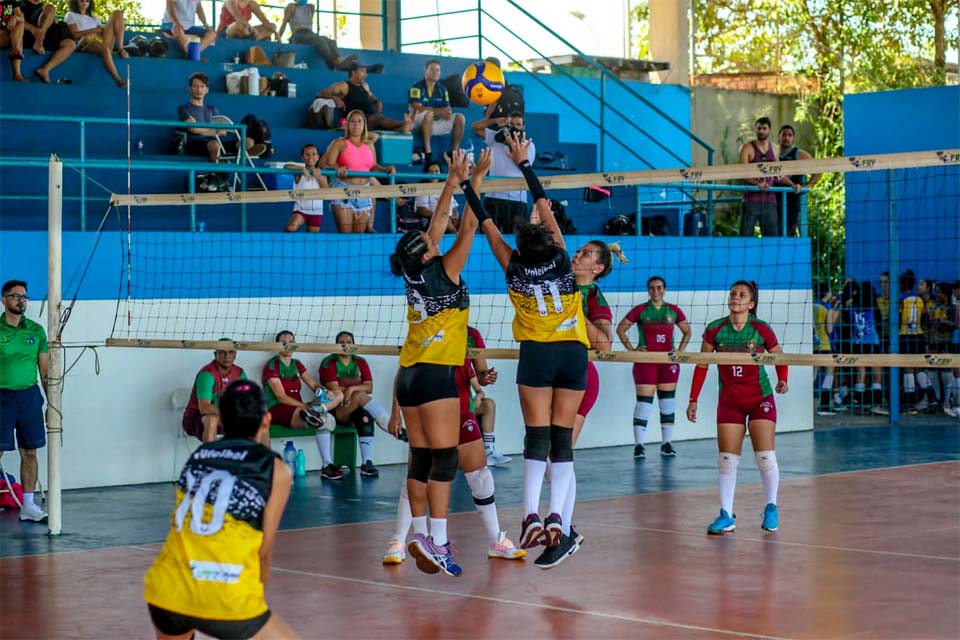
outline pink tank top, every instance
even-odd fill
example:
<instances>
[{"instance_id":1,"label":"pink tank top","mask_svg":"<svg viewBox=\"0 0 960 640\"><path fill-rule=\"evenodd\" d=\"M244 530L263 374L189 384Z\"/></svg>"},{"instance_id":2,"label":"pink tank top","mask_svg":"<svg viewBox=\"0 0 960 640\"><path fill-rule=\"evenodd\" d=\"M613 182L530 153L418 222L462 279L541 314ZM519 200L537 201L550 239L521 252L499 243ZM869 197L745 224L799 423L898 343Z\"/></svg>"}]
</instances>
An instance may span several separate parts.
<instances>
[{"instance_id":1,"label":"pink tank top","mask_svg":"<svg viewBox=\"0 0 960 640\"><path fill-rule=\"evenodd\" d=\"M353 144L350 140L346 140L344 148L337 159L337 164L344 167L350 171L368 171L374 166L375 162L373 151L368 145L364 144L357 146Z\"/></svg>"}]
</instances>

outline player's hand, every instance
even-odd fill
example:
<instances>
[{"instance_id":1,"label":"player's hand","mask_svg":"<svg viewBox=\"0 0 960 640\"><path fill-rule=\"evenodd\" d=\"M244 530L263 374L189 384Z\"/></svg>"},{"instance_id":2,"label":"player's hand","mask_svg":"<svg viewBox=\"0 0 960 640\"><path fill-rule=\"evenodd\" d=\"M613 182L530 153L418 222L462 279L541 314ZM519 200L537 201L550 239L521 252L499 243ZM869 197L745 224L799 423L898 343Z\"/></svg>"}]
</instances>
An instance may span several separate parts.
<instances>
[{"instance_id":1,"label":"player's hand","mask_svg":"<svg viewBox=\"0 0 960 640\"><path fill-rule=\"evenodd\" d=\"M495 368L491 367L478 375L478 382L483 386L487 386L495 383L498 377L498 373Z\"/></svg>"},{"instance_id":2,"label":"player's hand","mask_svg":"<svg viewBox=\"0 0 960 640\"><path fill-rule=\"evenodd\" d=\"M644 345L637 345L634 350L640 352L645 352L649 349Z\"/></svg>"},{"instance_id":3,"label":"player's hand","mask_svg":"<svg viewBox=\"0 0 960 640\"><path fill-rule=\"evenodd\" d=\"M469 167L466 156L466 152L461 149L454 150L450 157L450 163L448 167L448 181L458 185L468 179L469 175Z\"/></svg>"},{"instance_id":4,"label":"player's hand","mask_svg":"<svg viewBox=\"0 0 960 640\"><path fill-rule=\"evenodd\" d=\"M687 419L692 423L695 423L697 419L697 409L698 407L697 402L689 402L686 412Z\"/></svg>"},{"instance_id":5,"label":"player's hand","mask_svg":"<svg viewBox=\"0 0 960 640\"><path fill-rule=\"evenodd\" d=\"M489 147L482 150L474 165L473 170L472 179L477 185L487 175L492 165L492 154Z\"/></svg>"},{"instance_id":6,"label":"player's hand","mask_svg":"<svg viewBox=\"0 0 960 640\"><path fill-rule=\"evenodd\" d=\"M777 382L777 384L775 388L775 392L779 394L785 394L788 390L788 385L787 381L782 380Z\"/></svg>"},{"instance_id":7,"label":"player's hand","mask_svg":"<svg viewBox=\"0 0 960 640\"><path fill-rule=\"evenodd\" d=\"M529 148L532 141L527 139L524 132L512 133L507 139L507 144L509 148L509 157L518 165L525 161L529 160Z\"/></svg>"},{"instance_id":8,"label":"player's hand","mask_svg":"<svg viewBox=\"0 0 960 640\"><path fill-rule=\"evenodd\" d=\"M802 188L803 187L799 184L794 184L793 186L794 192L798 194L801 192Z\"/></svg>"},{"instance_id":9,"label":"player's hand","mask_svg":"<svg viewBox=\"0 0 960 640\"><path fill-rule=\"evenodd\" d=\"M388 432L398 440L403 429L402 417L399 411L391 414L388 424Z\"/></svg>"},{"instance_id":10,"label":"player's hand","mask_svg":"<svg viewBox=\"0 0 960 640\"><path fill-rule=\"evenodd\" d=\"M474 397L474 401L476 407L483 401L485 397L485 393L481 390L476 390Z\"/></svg>"}]
</instances>

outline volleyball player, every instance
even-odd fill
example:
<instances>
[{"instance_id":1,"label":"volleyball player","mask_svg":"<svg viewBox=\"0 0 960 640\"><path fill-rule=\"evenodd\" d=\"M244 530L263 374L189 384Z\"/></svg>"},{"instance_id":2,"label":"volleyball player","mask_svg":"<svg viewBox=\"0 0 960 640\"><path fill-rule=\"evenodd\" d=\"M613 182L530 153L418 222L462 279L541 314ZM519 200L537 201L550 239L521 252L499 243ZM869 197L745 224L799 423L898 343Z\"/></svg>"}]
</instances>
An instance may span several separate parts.
<instances>
[{"instance_id":1,"label":"volleyball player","mask_svg":"<svg viewBox=\"0 0 960 640\"><path fill-rule=\"evenodd\" d=\"M777 495L779 482L779 471L775 451L776 406L771 385L764 368L758 365L719 365L720 389L717 411L719 486L721 508L719 516L707 528L708 534L723 534L736 528L733 505L738 469L744 436L748 428L762 482L765 499L761 528L772 532L778 529ZM731 287L728 300L729 315L710 323L703 334L701 352L778 353L782 351L773 332L767 324L755 317L758 295L756 283L740 280ZM706 377L707 365L698 365L694 370L687 416L691 422L696 422L698 408L697 401ZM777 365L776 370L778 381L774 390L779 394L787 393L787 366Z\"/></svg>"},{"instance_id":2,"label":"volleyball player","mask_svg":"<svg viewBox=\"0 0 960 640\"><path fill-rule=\"evenodd\" d=\"M912 270L908 270L899 276L899 311L900 315L899 344L900 354L920 355L926 352L926 337L924 331L926 309L923 299L914 292L916 278ZM908 412L915 414L920 410L937 403L932 384L926 372L922 369L918 371L912 368L903 368L903 393ZM927 405L918 402L917 386L926 397Z\"/></svg>"},{"instance_id":3,"label":"volleyball player","mask_svg":"<svg viewBox=\"0 0 960 640\"><path fill-rule=\"evenodd\" d=\"M516 235L517 251L510 249L492 220L482 220L480 224L499 263L505 272L510 300L514 307L513 336L521 345L516 379L525 427L524 464L524 501L525 513L520 540L521 548L530 548L542 543L548 548L534 561L538 567L547 569L557 565L577 550L575 541L563 532L562 512L573 474L573 424L586 387L587 351L590 345L579 292L564 241L541 183L533 171L528 157L530 141L513 133L508 140L511 157L526 179L541 224L520 224ZM551 460L551 485L549 514L544 522L537 515L548 455Z\"/></svg>"},{"instance_id":4,"label":"volleyball player","mask_svg":"<svg viewBox=\"0 0 960 640\"><path fill-rule=\"evenodd\" d=\"M466 285L461 277L478 224L474 210L485 216L474 190L490 168L490 152L482 153L473 173L472 182L467 179L469 168L463 151L455 151L448 176L427 232L409 231L402 235L390 260L391 271L404 279L408 309L408 335L402 347L395 389L410 444L407 484L415 534L407 547L421 571L459 576L463 570L453 561L446 529L451 484L458 465L459 417L459 395L455 380L455 368L463 365L466 357L466 339L469 311L469 298ZM452 191L459 182L467 198L467 206L453 246L443 255L437 247L447 226ZM428 504L430 516L429 537L426 516Z\"/></svg>"},{"instance_id":5,"label":"volleyball player","mask_svg":"<svg viewBox=\"0 0 960 640\"><path fill-rule=\"evenodd\" d=\"M691 329L682 310L677 306L663 301L667 283L662 276L651 276L647 282L649 301L635 307L618 323L617 334L624 347L629 351L674 352L674 329L679 327L682 337L676 352L683 352L690 339ZM633 423L635 442L634 459L645 459L644 440L648 421L653 411L653 397L656 392L659 405L662 441L660 450L662 456L672 457L677 454L672 445L672 437L676 406L675 394L679 375L679 366L675 364L635 363L633 369L636 399ZM629 338L628 331L633 324L638 324L638 342L635 347Z\"/></svg>"},{"instance_id":6,"label":"volleyball player","mask_svg":"<svg viewBox=\"0 0 960 640\"><path fill-rule=\"evenodd\" d=\"M172 527L161 552L145 576L145 598L158 640L193 638L195 630L216 638L294 638L298 637L280 617L271 613L263 594L269 575L272 551L281 516L288 498L293 476L277 454L259 442L268 437L271 418L263 391L252 381L233 381L219 398L219 414L225 438L201 445L188 459L176 484L177 505L172 517Z\"/></svg>"}]
</instances>

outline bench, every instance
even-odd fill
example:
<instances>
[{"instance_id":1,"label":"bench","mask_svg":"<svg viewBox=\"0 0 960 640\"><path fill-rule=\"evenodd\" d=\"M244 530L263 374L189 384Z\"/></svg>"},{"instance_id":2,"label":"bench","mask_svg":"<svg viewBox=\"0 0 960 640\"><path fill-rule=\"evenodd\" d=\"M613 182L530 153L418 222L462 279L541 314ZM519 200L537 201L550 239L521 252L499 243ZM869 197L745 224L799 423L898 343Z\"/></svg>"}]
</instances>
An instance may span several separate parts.
<instances>
[{"instance_id":1,"label":"bench","mask_svg":"<svg viewBox=\"0 0 960 640\"><path fill-rule=\"evenodd\" d=\"M356 429L350 425L337 424L333 434L332 445L333 463L338 467L356 468L358 453L358 439ZM283 425L271 424L270 429L270 439L289 439L301 437L314 437L318 429L310 427L295 429Z\"/></svg>"}]
</instances>

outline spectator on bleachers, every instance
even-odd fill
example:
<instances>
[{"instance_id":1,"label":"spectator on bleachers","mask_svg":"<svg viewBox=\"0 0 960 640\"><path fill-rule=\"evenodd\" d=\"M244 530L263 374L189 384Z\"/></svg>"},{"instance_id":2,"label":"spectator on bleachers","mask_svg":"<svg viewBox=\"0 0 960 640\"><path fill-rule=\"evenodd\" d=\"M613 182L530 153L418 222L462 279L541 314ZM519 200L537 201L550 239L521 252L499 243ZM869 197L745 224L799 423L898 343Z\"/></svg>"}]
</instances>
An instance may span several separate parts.
<instances>
[{"instance_id":1,"label":"spectator on bleachers","mask_svg":"<svg viewBox=\"0 0 960 640\"><path fill-rule=\"evenodd\" d=\"M298 190L310 190L330 187L327 179L320 171L319 165L320 159L319 150L315 144L307 144L302 148L301 157L304 164L289 163L284 165L285 169L298 171L294 178ZM315 199L302 199L294 201L293 212L285 228L285 232L295 232L306 222L308 233L318 233L322 224L323 208L323 201Z\"/></svg>"},{"instance_id":2,"label":"spectator on bleachers","mask_svg":"<svg viewBox=\"0 0 960 640\"><path fill-rule=\"evenodd\" d=\"M812 156L806 151L795 146L795 130L791 125L785 124L780 129L778 137L778 158L782 161L811 160ZM782 198L786 196L787 228L786 237L796 237L799 233L801 200L803 196L799 193L781 193L776 193L778 220L780 215ZM792 183L811 189L820 179L822 174L813 174L809 175L793 175L789 177Z\"/></svg>"},{"instance_id":3,"label":"spectator on bleachers","mask_svg":"<svg viewBox=\"0 0 960 640\"><path fill-rule=\"evenodd\" d=\"M270 40L276 31L276 26L265 15L256 0L226 0L222 8L217 32L219 36L234 39L244 39L262 41ZM253 16L257 17L260 22L257 26L251 25L250 21Z\"/></svg>"},{"instance_id":4,"label":"spectator on bleachers","mask_svg":"<svg viewBox=\"0 0 960 640\"><path fill-rule=\"evenodd\" d=\"M417 213L422 220L429 221L432 217L440 197L438 193L431 195L417 195L414 203ZM450 209L446 233L456 233L459 225L459 216L458 205L455 199L451 199ZM425 168L424 172L429 175L438 175L442 173L440 164L436 161L430 161ZM440 178L424 178L422 182L438 182Z\"/></svg>"},{"instance_id":5,"label":"spectator on bleachers","mask_svg":"<svg viewBox=\"0 0 960 640\"><path fill-rule=\"evenodd\" d=\"M742 199L741 237L754 237L754 226L759 222L763 238L779 236L779 212L777 211L775 194L770 192L769 188L775 185L778 179L773 176L765 176L761 178L748 178L743 181L748 185L760 187L761 191L744 191ZM768 117L760 117L755 122L755 139L746 141L740 148L739 158L740 164L751 164L763 162L775 163L777 159L776 150L769 139L772 123ZM799 192L800 187L792 182L788 176L781 176L780 181L784 186L793 187Z\"/></svg>"},{"instance_id":6,"label":"spectator on bleachers","mask_svg":"<svg viewBox=\"0 0 960 640\"><path fill-rule=\"evenodd\" d=\"M21 13L16 13L19 3L12 0L6 0L0 3L0 50L10 48L10 57L12 72L12 80L23 82L29 81L21 74L21 64L23 57L23 47L24 21Z\"/></svg>"},{"instance_id":7,"label":"spectator on bleachers","mask_svg":"<svg viewBox=\"0 0 960 640\"><path fill-rule=\"evenodd\" d=\"M424 67L424 77L409 88L408 95L408 103L414 119L414 128L422 133L424 148L424 165L430 164L432 157L432 136L451 135L451 154L458 149L464 132L465 120L463 114L453 114L447 87L441 82L441 66L438 60L428 60Z\"/></svg>"},{"instance_id":8,"label":"spectator on bleachers","mask_svg":"<svg viewBox=\"0 0 960 640\"><path fill-rule=\"evenodd\" d=\"M214 44L217 35L216 31L210 28L202 5L200 0L166 0L166 8L161 27L162 34L166 37L172 38L186 54L188 45L192 38L199 38L200 47L201 51ZM198 17L202 26L195 26Z\"/></svg>"},{"instance_id":9,"label":"spectator on bleachers","mask_svg":"<svg viewBox=\"0 0 960 640\"><path fill-rule=\"evenodd\" d=\"M190 101L178 107L178 120L190 123L211 123L214 116L219 115L217 108L204 104L205 95L209 92L209 80L206 74L198 71L189 76ZM221 142L217 138L226 134L226 130L201 127L188 127L187 132L187 142L184 151L190 155L207 156L211 162L217 162ZM246 147L249 155L258 156L266 150L264 144L255 144L252 138L246 137ZM230 152L235 152L236 138L222 141L223 146Z\"/></svg>"},{"instance_id":10,"label":"spectator on bleachers","mask_svg":"<svg viewBox=\"0 0 960 640\"><path fill-rule=\"evenodd\" d=\"M222 433L217 403L219 396L232 381L248 379L243 369L235 364L236 354L235 347L224 350L219 349L214 352L214 360L201 368L195 379L188 404L184 411L182 422L182 428L187 435L193 436L205 443L215 441L218 433ZM221 338L221 341L228 341L232 342L232 338Z\"/></svg>"},{"instance_id":11,"label":"spectator on bleachers","mask_svg":"<svg viewBox=\"0 0 960 640\"><path fill-rule=\"evenodd\" d=\"M507 137L513 133L524 136L525 126L524 116L519 112L512 112L508 117L492 118L485 118L472 123L471 127L475 134L483 139L491 150L493 162L489 175L493 177L522 178L523 174L511 158L509 148L506 143ZM514 233L518 222L526 221L527 212L527 192L522 190L487 193L484 199L484 208L502 232L510 234ZM529 145L529 158L536 158L536 148L532 140Z\"/></svg>"},{"instance_id":12,"label":"spectator on bleachers","mask_svg":"<svg viewBox=\"0 0 960 640\"><path fill-rule=\"evenodd\" d=\"M125 87L126 83L117 72L112 56L112 50L115 46L118 55L122 58L127 58L128 54L124 49L124 17L122 11L113 11L106 25L97 17L93 15L95 8L94 0L70 0L71 11L66 14L64 21L67 25L79 51L101 56L104 66L119 87Z\"/></svg>"},{"instance_id":13,"label":"spectator on bleachers","mask_svg":"<svg viewBox=\"0 0 960 640\"><path fill-rule=\"evenodd\" d=\"M367 121L362 112L355 110L348 113L345 135L332 141L324 154L321 164L324 168L337 170L337 177L330 186L344 188L351 186L371 186L375 179L361 176L347 176L347 172L375 172L396 173L395 166L384 167L377 164L376 153L373 142L368 138ZM363 233L373 228L374 204L373 199L366 197L350 197L342 200L331 200L330 204L339 233Z\"/></svg>"},{"instance_id":14,"label":"spectator on bleachers","mask_svg":"<svg viewBox=\"0 0 960 640\"><path fill-rule=\"evenodd\" d=\"M284 17L276 37L278 42L282 41L282 37L288 23L291 29L290 43L309 45L323 58L329 69L347 71L350 63L354 62L357 58L356 53L345 57L341 56L335 40L328 37L316 34L313 30L314 20L314 5L307 0L298 0L287 5L284 12ZM367 72L377 73L370 67ZM383 65L378 65L381 72Z\"/></svg>"},{"instance_id":15,"label":"spectator on bleachers","mask_svg":"<svg viewBox=\"0 0 960 640\"><path fill-rule=\"evenodd\" d=\"M43 4L37 0L22 0L19 5L24 19L24 31L23 42L25 47L32 48L39 56L49 51L53 52L50 58L33 72L46 83L50 83L50 72L68 58L76 49L76 43L71 36L69 28L64 21L56 21L56 11L52 4Z\"/></svg>"},{"instance_id":16,"label":"spectator on bleachers","mask_svg":"<svg viewBox=\"0 0 960 640\"><path fill-rule=\"evenodd\" d=\"M412 117L405 113L404 120L396 120L386 117L382 114L383 104L372 92L366 80L368 72L367 66L358 61L353 61L347 66L348 74L348 80L338 82L319 92L315 97L333 100L340 113L340 117L354 111L358 111L365 115L370 129L409 133L414 126Z\"/></svg>"}]
</instances>

